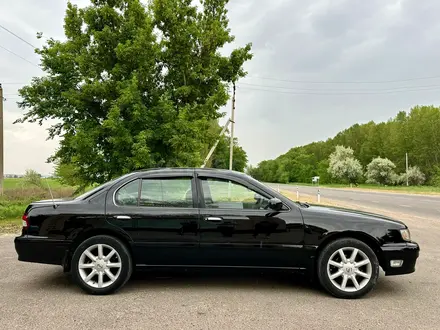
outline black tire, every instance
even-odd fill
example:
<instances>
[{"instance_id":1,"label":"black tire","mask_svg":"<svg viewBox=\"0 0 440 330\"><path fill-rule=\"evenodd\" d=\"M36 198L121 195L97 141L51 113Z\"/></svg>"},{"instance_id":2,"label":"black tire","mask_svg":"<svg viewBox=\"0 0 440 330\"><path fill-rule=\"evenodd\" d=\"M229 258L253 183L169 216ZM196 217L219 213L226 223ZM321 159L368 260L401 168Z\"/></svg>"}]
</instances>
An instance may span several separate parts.
<instances>
[{"instance_id":1,"label":"black tire","mask_svg":"<svg viewBox=\"0 0 440 330\"><path fill-rule=\"evenodd\" d=\"M321 285L325 290L337 298L354 299L364 296L372 290L376 285L379 274L379 264L377 256L369 246L363 242L359 240L351 238L341 238L330 243L322 250L318 258L317 271L318 278ZM371 265L371 277L364 287L357 291L349 292L342 290L332 283L327 271L327 267L330 257L337 251L342 248L350 248L350 247L359 249L361 251L369 258ZM353 282L350 283L354 286Z\"/></svg>"},{"instance_id":2,"label":"black tire","mask_svg":"<svg viewBox=\"0 0 440 330\"><path fill-rule=\"evenodd\" d=\"M115 292L125 285L131 276L133 269L132 259L130 252L124 243L123 243L118 239L114 237L106 235L99 235L87 239L78 246L73 255L71 266L71 272L73 280L87 293L97 295L107 295ZM96 244L105 244L116 250L120 257L121 267L120 273L116 280L109 286L102 288L98 288L88 285L81 277L78 266L81 255L86 249Z\"/></svg>"}]
</instances>

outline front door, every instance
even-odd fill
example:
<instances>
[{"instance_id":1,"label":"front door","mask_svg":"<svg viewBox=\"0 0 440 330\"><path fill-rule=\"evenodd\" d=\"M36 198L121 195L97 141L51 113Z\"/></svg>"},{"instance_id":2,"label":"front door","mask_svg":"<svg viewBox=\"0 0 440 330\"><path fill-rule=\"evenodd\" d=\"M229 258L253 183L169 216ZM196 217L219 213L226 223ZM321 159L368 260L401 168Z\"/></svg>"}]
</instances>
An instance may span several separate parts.
<instances>
[{"instance_id":1,"label":"front door","mask_svg":"<svg viewBox=\"0 0 440 330\"><path fill-rule=\"evenodd\" d=\"M193 176L150 176L137 179L128 183L115 192L114 205L107 209L108 217L116 218L121 222L132 221L134 229L129 231L133 241L133 248L134 258L138 266L150 266L171 265L175 266L196 264L198 253L198 220L199 216L197 207L194 203L195 199L194 180Z\"/></svg>"},{"instance_id":2,"label":"front door","mask_svg":"<svg viewBox=\"0 0 440 330\"><path fill-rule=\"evenodd\" d=\"M202 197L201 200L202 206L200 210L200 245L204 264L214 266L255 267L302 267L303 235L303 224L302 217L298 209L293 210L286 206L281 212L275 212L268 207L268 202L271 197L270 193L252 185L243 180L229 178L221 175L205 176L201 173L198 178L198 188Z\"/></svg>"}]
</instances>

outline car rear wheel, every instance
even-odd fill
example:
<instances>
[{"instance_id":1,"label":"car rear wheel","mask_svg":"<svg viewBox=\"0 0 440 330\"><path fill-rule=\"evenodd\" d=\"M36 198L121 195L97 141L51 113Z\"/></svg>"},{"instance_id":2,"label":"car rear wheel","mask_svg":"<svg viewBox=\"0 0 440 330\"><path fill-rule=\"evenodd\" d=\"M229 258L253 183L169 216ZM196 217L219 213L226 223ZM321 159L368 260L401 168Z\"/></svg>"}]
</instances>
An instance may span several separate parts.
<instances>
[{"instance_id":1,"label":"car rear wheel","mask_svg":"<svg viewBox=\"0 0 440 330\"><path fill-rule=\"evenodd\" d=\"M377 282L379 271L379 263L377 257L372 249L366 244L356 239L348 238L343 238L332 242L323 249L318 259L318 277L321 284L326 290L334 296L340 298L358 298L364 296L373 289Z\"/></svg>"},{"instance_id":2,"label":"car rear wheel","mask_svg":"<svg viewBox=\"0 0 440 330\"><path fill-rule=\"evenodd\" d=\"M113 237L105 235L98 235L90 238L81 243L75 251L72 260L72 276L76 283L87 293L104 295L112 293L121 288L127 282L131 275L132 271L132 262L130 253L126 246L119 240Z\"/></svg>"}]
</instances>

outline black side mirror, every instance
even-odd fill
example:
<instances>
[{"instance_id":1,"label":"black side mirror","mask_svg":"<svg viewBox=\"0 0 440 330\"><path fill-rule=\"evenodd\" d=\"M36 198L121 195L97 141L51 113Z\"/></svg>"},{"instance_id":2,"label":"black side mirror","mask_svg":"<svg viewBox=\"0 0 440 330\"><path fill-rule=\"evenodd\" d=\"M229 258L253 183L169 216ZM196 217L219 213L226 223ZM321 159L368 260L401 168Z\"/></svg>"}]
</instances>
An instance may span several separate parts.
<instances>
[{"instance_id":1,"label":"black side mirror","mask_svg":"<svg viewBox=\"0 0 440 330\"><path fill-rule=\"evenodd\" d=\"M277 198L271 198L269 201L269 208L275 211L279 211L283 208L283 204L281 200Z\"/></svg>"}]
</instances>

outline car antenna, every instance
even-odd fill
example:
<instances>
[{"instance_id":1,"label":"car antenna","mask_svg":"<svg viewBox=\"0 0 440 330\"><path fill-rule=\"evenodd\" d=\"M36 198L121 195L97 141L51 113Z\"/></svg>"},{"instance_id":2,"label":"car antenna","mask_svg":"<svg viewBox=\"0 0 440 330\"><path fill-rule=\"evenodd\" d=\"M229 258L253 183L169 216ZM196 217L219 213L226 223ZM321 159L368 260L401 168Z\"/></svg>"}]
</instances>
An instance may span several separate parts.
<instances>
[{"instance_id":1,"label":"car antenna","mask_svg":"<svg viewBox=\"0 0 440 330\"><path fill-rule=\"evenodd\" d=\"M57 207L55 203L51 189L49 184L47 178L45 178L46 183L48 187L51 197L53 205L54 210L56 207Z\"/></svg>"}]
</instances>

